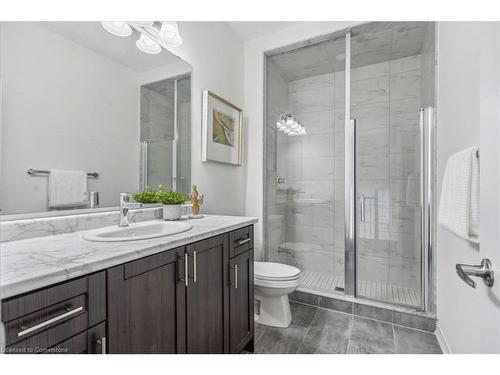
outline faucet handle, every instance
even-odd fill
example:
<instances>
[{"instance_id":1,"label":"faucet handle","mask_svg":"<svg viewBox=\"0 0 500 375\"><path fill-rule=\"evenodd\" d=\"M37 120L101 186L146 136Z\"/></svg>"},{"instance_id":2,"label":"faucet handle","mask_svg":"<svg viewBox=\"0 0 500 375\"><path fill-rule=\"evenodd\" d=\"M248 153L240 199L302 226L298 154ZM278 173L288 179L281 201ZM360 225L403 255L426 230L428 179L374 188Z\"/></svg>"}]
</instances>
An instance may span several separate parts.
<instances>
[{"instance_id":1,"label":"faucet handle","mask_svg":"<svg viewBox=\"0 0 500 375\"><path fill-rule=\"evenodd\" d=\"M132 197L131 193L123 192L121 192L120 195L120 202L129 202L130 200L131 195Z\"/></svg>"}]
</instances>

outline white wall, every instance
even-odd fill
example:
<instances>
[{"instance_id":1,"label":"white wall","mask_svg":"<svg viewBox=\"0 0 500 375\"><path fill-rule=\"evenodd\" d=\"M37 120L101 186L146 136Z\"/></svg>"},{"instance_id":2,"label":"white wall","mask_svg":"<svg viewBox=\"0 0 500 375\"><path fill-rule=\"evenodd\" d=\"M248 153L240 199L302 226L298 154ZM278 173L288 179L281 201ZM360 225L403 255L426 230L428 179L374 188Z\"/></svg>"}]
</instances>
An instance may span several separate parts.
<instances>
[{"instance_id":1,"label":"white wall","mask_svg":"<svg viewBox=\"0 0 500 375\"><path fill-rule=\"evenodd\" d=\"M223 22L179 22L179 29L185 43L173 52L192 65L192 98L191 181L198 186L200 192L205 193L205 203L201 212L219 214L244 215L246 172L248 160L245 154L242 167L233 166L211 163L202 163L201 158L202 102L202 90L208 89L239 107L243 108L243 94L244 44L230 28ZM249 124L244 124L244 150L252 146L251 141L247 136Z\"/></svg>"},{"instance_id":2,"label":"white wall","mask_svg":"<svg viewBox=\"0 0 500 375\"><path fill-rule=\"evenodd\" d=\"M450 350L455 353L474 353L499 352L499 335L500 305L498 301L498 284L494 290L486 288L479 278L477 289L471 288L459 279L455 271L455 263L479 264L481 258L490 257L498 270L498 201L498 68L498 23L440 22L438 32L438 135L437 143L438 165L438 195L440 191L446 161L450 155L472 145L481 144L481 246L474 245L457 237L439 226L437 234L437 310L439 327Z\"/></svg>"},{"instance_id":3,"label":"white wall","mask_svg":"<svg viewBox=\"0 0 500 375\"><path fill-rule=\"evenodd\" d=\"M326 34L334 32L346 27L356 24L356 22L339 22L306 22L290 28L285 29L275 33L248 41L245 45L244 101L246 132L249 146L245 158L247 172L244 208L245 215L258 217L260 223L256 225L255 236L255 259L259 259L262 254L263 233L261 228L263 215L263 134L264 56L264 52Z\"/></svg>"},{"instance_id":4,"label":"white wall","mask_svg":"<svg viewBox=\"0 0 500 375\"><path fill-rule=\"evenodd\" d=\"M100 175L98 179L89 179L89 190L100 191L101 206L116 205L119 191L135 191L138 187L138 139L139 93L136 73L41 27L29 22L2 23L2 58L1 65L3 80L2 123L3 127L2 160L2 193L4 213L37 212L47 210L47 176L31 177L25 171L30 168L41 169L81 169L89 171L97 171Z\"/></svg>"}]
</instances>

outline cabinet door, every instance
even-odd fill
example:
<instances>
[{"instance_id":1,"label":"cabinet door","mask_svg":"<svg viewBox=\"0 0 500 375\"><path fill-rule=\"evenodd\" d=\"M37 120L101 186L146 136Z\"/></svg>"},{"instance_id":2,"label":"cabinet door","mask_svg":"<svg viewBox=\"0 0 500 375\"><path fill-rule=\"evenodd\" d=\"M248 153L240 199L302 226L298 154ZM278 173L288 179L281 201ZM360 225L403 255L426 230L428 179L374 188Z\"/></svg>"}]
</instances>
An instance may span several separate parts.
<instances>
[{"instance_id":1,"label":"cabinet door","mask_svg":"<svg viewBox=\"0 0 500 375\"><path fill-rule=\"evenodd\" d=\"M230 271L230 280L231 284L230 291L230 349L231 353L240 353L253 337L254 333L254 304L253 285L254 281L253 270L253 250L249 250L231 259L229 263Z\"/></svg>"},{"instance_id":2,"label":"cabinet door","mask_svg":"<svg viewBox=\"0 0 500 375\"><path fill-rule=\"evenodd\" d=\"M184 282L180 280L183 276L183 267L184 247L151 256L109 269L107 274L108 280L108 353L185 353L184 338L185 290Z\"/></svg>"},{"instance_id":3,"label":"cabinet door","mask_svg":"<svg viewBox=\"0 0 500 375\"><path fill-rule=\"evenodd\" d=\"M229 329L229 298L228 291L229 287L228 274L228 236L226 234L215 237L187 246L187 251L189 263L189 272L188 285L186 289L186 345L188 353L229 353L229 341L228 337Z\"/></svg>"}]
</instances>

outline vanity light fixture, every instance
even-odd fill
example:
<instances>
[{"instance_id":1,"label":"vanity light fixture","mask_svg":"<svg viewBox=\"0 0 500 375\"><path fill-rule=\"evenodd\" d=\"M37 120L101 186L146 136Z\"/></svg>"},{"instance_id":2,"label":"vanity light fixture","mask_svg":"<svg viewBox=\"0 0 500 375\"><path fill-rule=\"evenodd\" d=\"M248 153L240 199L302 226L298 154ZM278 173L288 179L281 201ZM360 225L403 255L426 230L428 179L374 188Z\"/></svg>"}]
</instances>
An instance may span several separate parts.
<instances>
[{"instance_id":1,"label":"vanity light fixture","mask_svg":"<svg viewBox=\"0 0 500 375\"><path fill-rule=\"evenodd\" d=\"M102 25L107 31L116 36L127 37L131 35L132 33L132 29L126 22L120 21L104 21L100 23L102 24Z\"/></svg>"},{"instance_id":2,"label":"vanity light fixture","mask_svg":"<svg viewBox=\"0 0 500 375\"><path fill-rule=\"evenodd\" d=\"M138 49L145 53L150 54L157 54L161 52L161 47L158 43L154 42L151 38L144 34L141 34L140 38L136 41L136 45Z\"/></svg>"},{"instance_id":3,"label":"vanity light fixture","mask_svg":"<svg viewBox=\"0 0 500 375\"><path fill-rule=\"evenodd\" d=\"M304 126L299 123L292 115L286 114L282 114L276 124L278 129L287 135L292 136L305 135L306 133Z\"/></svg>"},{"instance_id":4,"label":"vanity light fixture","mask_svg":"<svg viewBox=\"0 0 500 375\"><path fill-rule=\"evenodd\" d=\"M162 48L167 49L174 47L179 47L183 42L179 32L177 22L173 21L164 21L160 22L150 21L102 21L101 24L107 31L116 36L127 37L131 35L133 30L136 30L140 35L139 39L135 42L138 49L145 53L152 54L156 54L160 53Z\"/></svg>"}]
</instances>

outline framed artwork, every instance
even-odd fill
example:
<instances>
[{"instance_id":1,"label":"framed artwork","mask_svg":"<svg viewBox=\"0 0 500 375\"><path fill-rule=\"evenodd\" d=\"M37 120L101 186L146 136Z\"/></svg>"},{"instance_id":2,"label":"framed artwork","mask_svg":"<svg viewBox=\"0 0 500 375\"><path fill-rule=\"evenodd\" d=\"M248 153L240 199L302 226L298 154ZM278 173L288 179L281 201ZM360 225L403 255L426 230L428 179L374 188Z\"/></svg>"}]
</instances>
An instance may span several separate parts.
<instances>
[{"instance_id":1,"label":"framed artwork","mask_svg":"<svg viewBox=\"0 0 500 375\"><path fill-rule=\"evenodd\" d=\"M243 131L242 126L243 118L243 114L242 110L224 99L207 90L203 90L203 118L202 141L202 161L206 162L209 161L222 163L239 166L242 166L242 141Z\"/></svg>"}]
</instances>

